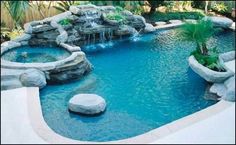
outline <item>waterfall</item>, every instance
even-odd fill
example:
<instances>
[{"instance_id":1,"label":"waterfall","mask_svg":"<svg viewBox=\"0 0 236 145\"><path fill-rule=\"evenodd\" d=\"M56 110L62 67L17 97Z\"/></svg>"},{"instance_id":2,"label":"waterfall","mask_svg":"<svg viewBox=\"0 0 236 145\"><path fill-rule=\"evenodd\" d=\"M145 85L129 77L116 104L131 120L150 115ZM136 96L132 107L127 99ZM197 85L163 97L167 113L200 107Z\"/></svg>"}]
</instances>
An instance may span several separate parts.
<instances>
[{"instance_id":1,"label":"waterfall","mask_svg":"<svg viewBox=\"0 0 236 145\"><path fill-rule=\"evenodd\" d=\"M101 31L99 35L100 37L99 41L103 43L104 43L105 39L106 41L105 35L105 31L102 31L102 33Z\"/></svg>"},{"instance_id":2,"label":"waterfall","mask_svg":"<svg viewBox=\"0 0 236 145\"><path fill-rule=\"evenodd\" d=\"M96 41L96 34L94 34L96 33L92 34L93 38L93 43L97 42Z\"/></svg>"},{"instance_id":3,"label":"waterfall","mask_svg":"<svg viewBox=\"0 0 236 145\"><path fill-rule=\"evenodd\" d=\"M88 34L87 43L89 46L90 42L90 34Z\"/></svg>"},{"instance_id":4,"label":"waterfall","mask_svg":"<svg viewBox=\"0 0 236 145\"><path fill-rule=\"evenodd\" d=\"M111 41L113 37L113 32L109 27L108 32L108 37L109 41Z\"/></svg>"},{"instance_id":5,"label":"waterfall","mask_svg":"<svg viewBox=\"0 0 236 145\"><path fill-rule=\"evenodd\" d=\"M132 31L132 35L131 39L132 41L136 41L140 40L140 36L139 38L140 34L139 34L142 29L141 28L139 32L134 28Z\"/></svg>"}]
</instances>

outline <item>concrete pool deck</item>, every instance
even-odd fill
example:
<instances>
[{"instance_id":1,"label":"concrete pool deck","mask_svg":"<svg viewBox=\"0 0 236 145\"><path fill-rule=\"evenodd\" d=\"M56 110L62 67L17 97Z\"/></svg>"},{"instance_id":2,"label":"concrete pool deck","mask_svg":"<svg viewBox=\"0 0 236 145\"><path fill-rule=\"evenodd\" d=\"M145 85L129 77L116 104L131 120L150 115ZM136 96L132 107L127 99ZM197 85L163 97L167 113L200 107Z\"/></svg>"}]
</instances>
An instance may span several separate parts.
<instances>
[{"instance_id":1,"label":"concrete pool deck","mask_svg":"<svg viewBox=\"0 0 236 145\"><path fill-rule=\"evenodd\" d=\"M141 135L134 137L122 140L107 142L99 142L102 143L108 143L112 144L121 143L131 143L135 144L140 143L235 143L235 102L229 102L221 100L221 101L207 108L175 121ZM67 143L76 144L99 143L97 142L88 142L75 140L64 137L56 133L51 129L47 125L43 118L39 97L39 92L38 88L28 88L24 87L5 91L1 91L1 143L49 143L47 144L56 143Z\"/></svg>"}]
</instances>

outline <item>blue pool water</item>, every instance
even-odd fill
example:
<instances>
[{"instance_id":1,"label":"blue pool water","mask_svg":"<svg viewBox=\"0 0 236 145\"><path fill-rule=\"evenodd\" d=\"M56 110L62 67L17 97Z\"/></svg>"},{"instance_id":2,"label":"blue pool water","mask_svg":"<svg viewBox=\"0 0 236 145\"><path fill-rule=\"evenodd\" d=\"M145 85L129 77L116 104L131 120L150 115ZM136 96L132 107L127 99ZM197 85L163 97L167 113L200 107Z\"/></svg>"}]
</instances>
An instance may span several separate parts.
<instances>
[{"instance_id":1,"label":"blue pool water","mask_svg":"<svg viewBox=\"0 0 236 145\"><path fill-rule=\"evenodd\" d=\"M127 39L128 40L110 42L105 45L103 44L88 46L82 48L86 53L88 60L93 64L94 70L88 75L81 80L61 85L48 85L40 92L40 96L43 114L45 120L52 129L63 136L79 140L90 141L107 141L123 139L139 135L156 128L205 108L217 102L203 99L207 83L189 68L187 60L190 53L195 48L195 44L190 42L182 42L175 36L176 30L163 30L153 34L149 34L142 36L134 41ZM79 116L68 112L67 105L69 99L79 93L95 93L105 98L107 105L106 112L100 116L92 117ZM225 32L215 36L210 40L209 45L213 46L218 45L221 52L232 50L235 46L234 39L235 37L233 32Z\"/></svg>"},{"instance_id":2,"label":"blue pool water","mask_svg":"<svg viewBox=\"0 0 236 145\"><path fill-rule=\"evenodd\" d=\"M29 46L23 46L13 49L12 49L4 53L1 57L6 60L15 62L28 63L40 63L51 62L63 59L69 56L70 54L69 52L64 49L58 47L54 47L36 46L33 47Z\"/></svg>"}]
</instances>

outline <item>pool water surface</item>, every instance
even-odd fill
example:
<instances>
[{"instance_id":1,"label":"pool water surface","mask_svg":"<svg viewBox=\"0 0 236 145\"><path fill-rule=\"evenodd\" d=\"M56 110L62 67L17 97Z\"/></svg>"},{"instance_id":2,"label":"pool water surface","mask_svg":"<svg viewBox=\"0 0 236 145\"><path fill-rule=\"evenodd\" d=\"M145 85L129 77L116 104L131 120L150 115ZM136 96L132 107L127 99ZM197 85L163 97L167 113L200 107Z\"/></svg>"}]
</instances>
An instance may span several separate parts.
<instances>
[{"instance_id":1,"label":"pool water surface","mask_svg":"<svg viewBox=\"0 0 236 145\"><path fill-rule=\"evenodd\" d=\"M203 97L206 90L207 82L191 70L187 60L191 51L195 49L196 45L191 42L185 42L181 41L175 36L176 29L158 31L153 34L147 34L142 36L134 41L130 39L113 41L109 43L82 47L82 49L93 66L92 72L79 81L75 81L61 85L49 85L40 91L40 97L44 119L50 127L56 132L66 137L86 141L107 141L118 140L136 136L198 111L216 103L216 101L206 100ZM93 117L87 117L74 114L68 112L68 102L71 97L79 93L94 93L100 95L106 100L107 106L106 112L99 116ZM217 46L221 52L231 51L235 48L234 38L235 32L227 31L216 35L210 40L208 45Z\"/></svg>"}]
</instances>

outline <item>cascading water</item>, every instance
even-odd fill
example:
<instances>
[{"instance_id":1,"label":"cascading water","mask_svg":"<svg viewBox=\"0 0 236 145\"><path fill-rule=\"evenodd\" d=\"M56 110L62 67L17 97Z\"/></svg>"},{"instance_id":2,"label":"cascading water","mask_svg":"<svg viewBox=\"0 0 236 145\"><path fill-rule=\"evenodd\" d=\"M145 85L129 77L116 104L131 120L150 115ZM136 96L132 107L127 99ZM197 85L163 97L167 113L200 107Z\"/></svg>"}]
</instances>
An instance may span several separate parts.
<instances>
[{"instance_id":1,"label":"cascading water","mask_svg":"<svg viewBox=\"0 0 236 145\"><path fill-rule=\"evenodd\" d=\"M113 31L110 29L108 29L108 37L109 41L111 41L113 37Z\"/></svg>"},{"instance_id":2,"label":"cascading water","mask_svg":"<svg viewBox=\"0 0 236 145\"><path fill-rule=\"evenodd\" d=\"M140 34L139 34L142 29L139 31L138 32L135 28L134 30L133 28L131 40L133 41L137 41L140 40L140 36L139 38Z\"/></svg>"}]
</instances>

